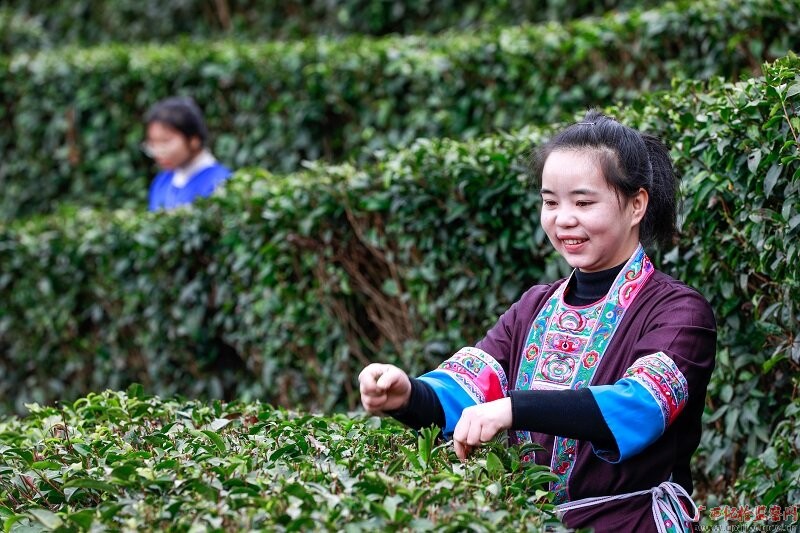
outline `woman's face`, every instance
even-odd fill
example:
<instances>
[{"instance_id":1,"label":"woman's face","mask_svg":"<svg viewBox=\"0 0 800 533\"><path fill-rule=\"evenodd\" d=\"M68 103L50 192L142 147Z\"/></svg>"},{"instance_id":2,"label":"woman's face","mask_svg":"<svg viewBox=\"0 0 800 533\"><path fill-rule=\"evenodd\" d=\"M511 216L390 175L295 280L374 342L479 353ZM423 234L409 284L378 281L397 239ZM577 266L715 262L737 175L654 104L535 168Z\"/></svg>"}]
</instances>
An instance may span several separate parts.
<instances>
[{"instance_id":1,"label":"woman's face","mask_svg":"<svg viewBox=\"0 0 800 533\"><path fill-rule=\"evenodd\" d=\"M145 148L148 155L153 158L159 167L166 170L171 170L184 165L191 161L199 152L202 147L200 139L196 137L188 138L179 131L161 122L152 122L147 126Z\"/></svg>"},{"instance_id":2,"label":"woman's face","mask_svg":"<svg viewBox=\"0 0 800 533\"><path fill-rule=\"evenodd\" d=\"M551 152L543 167L541 194L543 203L540 216L542 226L556 250L561 254L570 266L585 272L594 272L614 267L628 260L638 246L639 238L639 223L644 215L648 199L647 192L642 188L632 199L618 198L616 193L607 182L597 161L596 152L585 150L560 150Z\"/></svg>"}]
</instances>

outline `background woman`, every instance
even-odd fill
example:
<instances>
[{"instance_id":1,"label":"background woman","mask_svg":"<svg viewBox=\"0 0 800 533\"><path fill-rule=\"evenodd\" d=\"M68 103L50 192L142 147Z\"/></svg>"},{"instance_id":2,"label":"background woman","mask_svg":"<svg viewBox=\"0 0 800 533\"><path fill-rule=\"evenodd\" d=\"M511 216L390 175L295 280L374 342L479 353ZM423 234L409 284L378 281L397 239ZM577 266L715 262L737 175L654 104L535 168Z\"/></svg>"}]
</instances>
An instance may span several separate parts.
<instances>
[{"instance_id":1,"label":"background woman","mask_svg":"<svg viewBox=\"0 0 800 533\"><path fill-rule=\"evenodd\" d=\"M206 197L211 195L217 187L231 175L231 171L217 161L207 148L208 134L201 111L192 98L180 97L173 97L158 102L149 109L145 117L146 131L146 139L142 146L144 152L155 160L156 164L162 169L153 180L149 193L149 210L168 209L191 203L196 197Z\"/></svg>"}]
</instances>

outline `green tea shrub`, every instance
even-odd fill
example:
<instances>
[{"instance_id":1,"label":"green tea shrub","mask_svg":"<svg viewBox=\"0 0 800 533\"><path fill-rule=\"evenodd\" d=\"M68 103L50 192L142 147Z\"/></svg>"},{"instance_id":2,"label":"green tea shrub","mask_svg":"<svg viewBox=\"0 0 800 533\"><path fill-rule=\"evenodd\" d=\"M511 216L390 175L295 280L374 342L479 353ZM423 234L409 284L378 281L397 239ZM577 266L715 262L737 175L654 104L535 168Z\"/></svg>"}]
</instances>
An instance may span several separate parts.
<instances>
[{"instance_id":1,"label":"green tea shrub","mask_svg":"<svg viewBox=\"0 0 800 533\"><path fill-rule=\"evenodd\" d=\"M337 415L325 416L283 411L257 402L228 404L147 398L135 386L127 393L92 394L59 408L33 407L28 418L0 420L0 525L12 532L27 530L93 531L99 529L162 531L323 530L349 531L459 529L488 532L513 528L525 531L541 531L546 523L554 520L546 484L554 478L548 468L520 462L519 452L496 443L465 465L459 464L451 446L435 441L436 431L424 430L417 437L396 423L372 417Z\"/></svg>"},{"instance_id":2,"label":"green tea shrub","mask_svg":"<svg viewBox=\"0 0 800 533\"><path fill-rule=\"evenodd\" d=\"M396 361L415 373L427 369L462 345L473 343L529 285L564 273L538 225L538 195L527 182L525 165L529 149L550 135L548 130L532 128L510 135L497 135L475 141L421 140L366 167L316 165L301 173L279 178L257 170L239 173L219 195L170 214L76 209L0 227L0 394L9 409L21 410L28 400L43 403L139 381L152 393L258 398L285 405L319 409L355 407L354 376L368 360ZM800 356L798 338L800 195L800 59L792 55L765 67L766 76L733 84L724 80L676 82L672 90L643 96L625 109L609 109L627 124L661 135L670 145L682 182L681 235L673 247L657 253L660 267L702 292L714 307L719 327L717 367L710 386L699 465L711 500L738 481L753 497L791 504L781 489L796 472L790 451L798 413L793 403ZM738 477L743 468L772 473L755 486Z\"/></svg>"},{"instance_id":3,"label":"green tea shrub","mask_svg":"<svg viewBox=\"0 0 800 533\"><path fill-rule=\"evenodd\" d=\"M642 92L667 87L672 77L704 79L717 74L735 81L742 74L759 73L762 60L782 55L800 43L800 0L776 3L763 0L705 0L558 24L501 27L436 36L321 38L287 42L179 42L168 45L105 45L91 49L67 48L40 54L19 54L0 58L0 188L0 221L54 210L61 201L99 208L142 207L155 169L138 149L143 133L141 118L149 105L171 94L188 94L196 98L207 115L214 154L231 167L261 166L277 174L298 170L304 160L366 162L375 150L398 149L421 137L473 138L485 134L564 119L582 108L629 100Z\"/></svg>"},{"instance_id":4,"label":"green tea shrub","mask_svg":"<svg viewBox=\"0 0 800 533\"><path fill-rule=\"evenodd\" d=\"M48 36L48 40L23 40L15 38L26 30L17 24L0 25L0 51L38 48L52 45L155 41L169 42L181 37L216 38L235 36L248 39L294 39L317 35L338 36L352 34L376 35L433 32L456 28L462 29L548 20L568 20L589 15L601 15L609 10L658 5L652 0L567 1L563 0L468 0L461 2L450 0L429 1L425 0L386 1L382 0L350 0L333 2L322 0L280 2L273 0L184 0L165 3L154 0L119 0L112 4L98 0L80 0L64 3L35 0L12 0L2 9L9 19L32 21Z\"/></svg>"}]
</instances>

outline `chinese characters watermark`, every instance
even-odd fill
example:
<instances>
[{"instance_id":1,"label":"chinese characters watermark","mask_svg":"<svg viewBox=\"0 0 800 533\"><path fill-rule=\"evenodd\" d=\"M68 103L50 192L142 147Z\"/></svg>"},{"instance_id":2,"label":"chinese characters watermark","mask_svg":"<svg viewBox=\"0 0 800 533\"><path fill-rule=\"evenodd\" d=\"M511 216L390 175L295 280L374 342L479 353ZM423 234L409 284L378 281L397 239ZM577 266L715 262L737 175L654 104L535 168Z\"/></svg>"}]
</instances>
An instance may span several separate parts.
<instances>
[{"instance_id":1,"label":"chinese characters watermark","mask_svg":"<svg viewBox=\"0 0 800 533\"><path fill-rule=\"evenodd\" d=\"M800 505L793 505L784 507L779 505L735 506L720 505L713 507L699 506L700 513L716 523L700 525L699 530L705 532L784 532L795 531L798 527L798 518L800 514Z\"/></svg>"}]
</instances>

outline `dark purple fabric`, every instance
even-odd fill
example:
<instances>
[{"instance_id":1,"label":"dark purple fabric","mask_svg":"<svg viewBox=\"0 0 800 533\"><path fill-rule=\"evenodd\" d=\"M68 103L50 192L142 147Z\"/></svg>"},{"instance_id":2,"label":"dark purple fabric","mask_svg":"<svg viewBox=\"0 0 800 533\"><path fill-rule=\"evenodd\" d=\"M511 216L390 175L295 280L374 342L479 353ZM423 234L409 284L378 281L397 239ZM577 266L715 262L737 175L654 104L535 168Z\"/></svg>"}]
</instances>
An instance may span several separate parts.
<instances>
[{"instance_id":1,"label":"dark purple fabric","mask_svg":"<svg viewBox=\"0 0 800 533\"><path fill-rule=\"evenodd\" d=\"M682 283L656 270L633 302L611 342L593 378L592 385L612 384L624 377L624 373L638 358L663 351L673 360L688 381L689 395L686 407L660 438L641 453L619 464L611 464L595 456L590 442L578 441L576 463L568 484L569 500L575 500L596 496L614 495L652 488L671 478L692 493L690 460L700 441L702 413L708 384L714 365L716 346L716 325L711 307L702 296ZM542 306L564 280L551 284L531 287L499 320L496 324L476 346L490 354L502 365L508 376L510 389L514 386L531 325ZM593 527L597 531L656 531L651 514L650 499L647 495L567 512L563 521L570 528ZM549 466L554 436L535 432L532 438L546 449L536 453L535 462ZM633 417L629 423L638 424Z\"/></svg>"}]
</instances>

